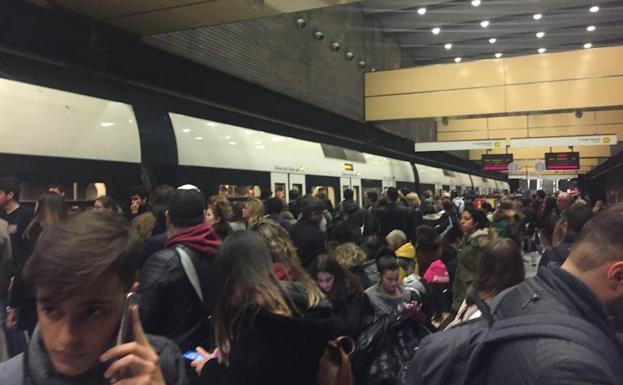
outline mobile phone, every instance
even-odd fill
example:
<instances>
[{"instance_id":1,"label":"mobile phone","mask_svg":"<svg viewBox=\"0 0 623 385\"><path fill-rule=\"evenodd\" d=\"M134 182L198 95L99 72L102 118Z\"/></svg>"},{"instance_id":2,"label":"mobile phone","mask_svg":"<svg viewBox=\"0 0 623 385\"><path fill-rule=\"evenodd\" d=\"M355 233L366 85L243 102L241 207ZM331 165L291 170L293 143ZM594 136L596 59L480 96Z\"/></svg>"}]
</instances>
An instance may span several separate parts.
<instances>
[{"instance_id":1,"label":"mobile phone","mask_svg":"<svg viewBox=\"0 0 623 385\"><path fill-rule=\"evenodd\" d=\"M128 334L130 327L130 320L129 309L134 305L138 303L138 299L136 294L132 292L126 294L124 301L119 327L116 340L116 346L118 346L127 342L128 342Z\"/></svg>"},{"instance_id":2,"label":"mobile phone","mask_svg":"<svg viewBox=\"0 0 623 385\"><path fill-rule=\"evenodd\" d=\"M204 360L203 356L198 353L194 351L189 351L185 353L184 352L183 357L186 359L190 361L202 360L203 361Z\"/></svg>"},{"instance_id":3,"label":"mobile phone","mask_svg":"<svg viewBox=\"0 0 623 385\"><path fill-rule=\"evenodd\" d=\"M130 341L129 340L130 324L131 324L130 320L129 309L134 305L138 303L138 297L135 293L131 292L126 294L123 305L121 317L118 331L116 339L116 347ZM132 375L126 370L117 373L113 378L114 382L130 377Z\"/></svg>"}]
</instances>

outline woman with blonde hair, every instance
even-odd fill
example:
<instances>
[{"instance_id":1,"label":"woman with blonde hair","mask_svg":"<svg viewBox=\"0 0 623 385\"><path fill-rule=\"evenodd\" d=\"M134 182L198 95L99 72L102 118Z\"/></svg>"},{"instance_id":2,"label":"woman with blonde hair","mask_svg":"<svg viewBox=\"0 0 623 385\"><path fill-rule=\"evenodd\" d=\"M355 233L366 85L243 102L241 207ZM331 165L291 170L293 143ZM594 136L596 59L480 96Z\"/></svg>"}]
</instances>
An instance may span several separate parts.
<instances>
[{"instance_id":1,"label":"woman with blonde hair","mask_svg":"<svg viewBox=\"0 0 623 385\"><path fill-rule=\"evenodd\" d=\"M259 219L251 229L259 235L266 243L271 253L273 261L273 270L277 278L282 281L297 282L304 286L308 302L310 306L315 307L322 301L324 297L316 283L306 272L302 266L294 245L287 231L281 226L272 220L266 219Z\"/></svg>"},{"instance_id":2,"label":"woman with blonde hair","mask_svg":"<svg viewBox=\"0 0 623 385\"><path fill-rule=\"evenodd\" d=\"M246 224L248 229L252 226L257 222L264 217L264 206L261 200L253 197L246 200L243 207L242 212L242 219Z\"/></svg>"},{"instance_id":3,"label":"woman with blonde hair","mask_svg":"<svg viewBox=\"0 0 623 385\"><path fill-rule=\"evenodd\" d=\"M205 361L194 361L192 365L201 374L198 383L226 385L261 384L288 385L292 384L315 385L320 359L332 332L332 323L330 319L330 306L319 305L311 307L304 293L306 288L298 282L279 281L273 272L273 261L265 240L251 231L241 231L233 234L226 240L221 253L216 259L222 281L220 297L216 309L215 328L216 354L208 355L202 349L197 351L204 356Z\"/></svg>"},{"instance_id":4,"label":"woman with blonde hair","mask_svg":"<svg viewBox=\"0 0 623 385\"><path fill-rule=\"evenodd\" d=\"M365 289L373 285L373 283L366 273L364 267L367 257L363 249L354 243L352 242L348 242L337 247L334 251L333 255L344 270L348 271L358 278L363 289Z\"/></svg>"}]
</instances>

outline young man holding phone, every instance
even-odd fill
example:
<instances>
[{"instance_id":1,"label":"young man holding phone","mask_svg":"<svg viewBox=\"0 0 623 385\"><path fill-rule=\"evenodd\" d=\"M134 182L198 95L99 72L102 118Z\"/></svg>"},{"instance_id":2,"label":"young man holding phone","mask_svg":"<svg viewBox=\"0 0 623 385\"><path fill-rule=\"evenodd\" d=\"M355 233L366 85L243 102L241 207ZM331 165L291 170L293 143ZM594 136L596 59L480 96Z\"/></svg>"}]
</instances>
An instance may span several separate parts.
<instances>
[{"instance_id":1,"label":"young man holding phone","mask_svg":"<svg viewBox=\"0 0 623 385\"><path fill-rule=\"evenodd\" d=\"M122 217L111 213L99 212L83 212L45 231L40 237L34 252L25 268L25 276L35 287L39 321L26 352L0 365L0 385L38 385L42 384L61 385L85 384L154 385L187 385L183 363L176 345L164 338L145 335L142 328L137 307L127 305L125 300L129 292L133 290L135 274L134 260L140 244L139 238ZM116 344L124 312L128 322L126 343Z\"/></svg>"}]
</instances>

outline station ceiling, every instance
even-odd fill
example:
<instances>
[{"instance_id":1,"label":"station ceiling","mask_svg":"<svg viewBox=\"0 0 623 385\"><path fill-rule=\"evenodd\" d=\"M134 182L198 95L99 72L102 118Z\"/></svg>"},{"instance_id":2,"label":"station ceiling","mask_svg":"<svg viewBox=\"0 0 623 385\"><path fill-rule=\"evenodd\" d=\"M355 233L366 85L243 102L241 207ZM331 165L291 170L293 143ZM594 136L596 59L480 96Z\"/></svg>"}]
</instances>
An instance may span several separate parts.
<instances>
[{"instance_id":1,"label":"station ceiling","mask_svg":"<svg viewBox=\"0 0 623 385\"><path fill-rule=\"evenodd\" d=\"M573 50L581 48L589 42L594 48L623 44L623 1L618 0L425 0L368 0L361 3L367 18L378 18L385 34L394 36L403 50L403 67L452 62L458 57L469 60L493 58L497 52L505 56L519 56L537 53L539 48L544 48L549 52ZM433 34L433 28L440 28L439 33ZM596 27L592 31L586 30L590 26ZM544 33L542 37L536 37L539 32Z\"/></svg>"}]
</instances>

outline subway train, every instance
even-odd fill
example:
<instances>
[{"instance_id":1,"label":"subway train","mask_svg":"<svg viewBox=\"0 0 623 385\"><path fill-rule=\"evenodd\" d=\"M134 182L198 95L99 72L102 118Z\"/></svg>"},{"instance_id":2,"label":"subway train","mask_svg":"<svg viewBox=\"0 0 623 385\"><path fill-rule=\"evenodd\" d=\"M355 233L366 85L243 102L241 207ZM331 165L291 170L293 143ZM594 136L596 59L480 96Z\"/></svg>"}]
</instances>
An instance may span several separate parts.
<instances>
[{"instance_id":1,"label":"subway train","mask_svg":"<svg viewBox=\"0 0 623 385\"><path fill-rule=\"evenodd\" d=\"M219 186L225 186L233 199L251 195L266 197L282 189L288 198L289 190L295 187L304 192L314 192L320 187L326 187L330 200L339 201L344 188L354 189L356 201L361 202L366 191L393 186L406 191L472 191L479 194L492 194L510 190L508 182L485 178L361 152L332 145L303 140L171 112L165 117L172 140L163 140L156 144L163 157L177 158L173 180L161 180L149 163L142 162L141 149L154 143L141 143L150 135L141 135L152 129L148 119L139 117L131 104L0 78L0 175L14 175L21 181L21 202L33 201L51 184L60 184L66 187L68 199L77 204L89 204L99 195L109 194L121 202L126 202L133 187L140 184L153 188L156 183L194 184L208 195L216 192Z\"/></svg>"}]
</instances>

